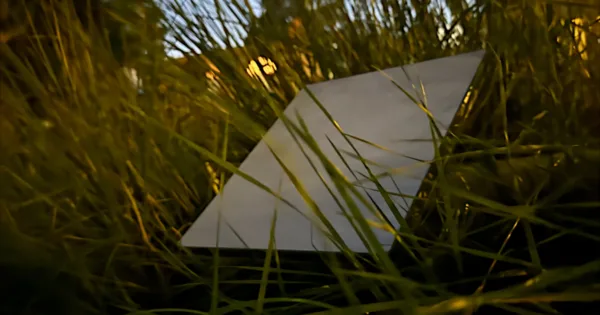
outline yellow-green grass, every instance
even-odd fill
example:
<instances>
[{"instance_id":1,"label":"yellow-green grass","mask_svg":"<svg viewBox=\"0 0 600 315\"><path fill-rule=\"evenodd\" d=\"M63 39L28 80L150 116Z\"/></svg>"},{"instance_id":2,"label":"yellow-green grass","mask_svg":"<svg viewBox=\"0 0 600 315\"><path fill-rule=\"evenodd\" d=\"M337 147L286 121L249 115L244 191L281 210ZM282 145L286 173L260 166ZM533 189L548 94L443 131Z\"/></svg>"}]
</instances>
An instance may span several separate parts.
<instances>
[{"instance_id":1,"label":"yellow-green grass","mask_svg":"<svg viewBox=\"0 0 600 315\"><path fill-rule=\"evenodd\" d=\"M184 313L301 314L315 311L344 314L378 312L413 314L492 312L498 310L519 314L584 313L595 308L552 303L598 301L598 211L600 85L598 8L593 2L559 1L444 1L453 19L446 22L434 6L422 6L420 1L337 1L311 9L285 11L293 20L250 12L251 2L238 0L210 6L191 1L177 0L160 3L168 18L148 9L144 18L115 5L101 12L112 25L79 22L87 10L74 11L74 2L47 1L44 5L13 0L6 28L1 31L0 122L0 265L6 310L28 314ZM399 247L389 256L366 234L373 260L344 251L344 258L320 255L310 268L301 257L284 257L273 248L254 257L232 257L216 251L192 253L177 244L180 236L233 172L242 175L236 167L297 91L306 84L483 48L488 52L449 137L435 137L436 156L411 215L398 233ZM337 174L301 125L287 124L299 142L305 142L335 179L332 189L342 193L344 209L351 212L360 207L373 207L368 200L355 200L359 188ZM247 66L261 55L277 65L275 74L262 73L263 81L248 75ZM136 68L143 95L126 74L125 68ZM166 55L176 41L187 63ZM359 219L357 229L368 231L369 222ZM355 19L346 2L364 15ZM106 35L109 26L119 30ZM114 40L125 33L127 40Z\"/></svg>"}]
</instances>

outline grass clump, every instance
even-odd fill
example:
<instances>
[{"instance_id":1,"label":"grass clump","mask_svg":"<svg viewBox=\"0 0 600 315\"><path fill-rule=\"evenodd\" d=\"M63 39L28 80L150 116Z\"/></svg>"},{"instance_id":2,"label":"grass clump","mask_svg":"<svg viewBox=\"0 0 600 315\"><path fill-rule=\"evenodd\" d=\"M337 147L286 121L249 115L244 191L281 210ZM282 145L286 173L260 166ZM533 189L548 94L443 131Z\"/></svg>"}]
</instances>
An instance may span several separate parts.
<instances>
[{"instance_id":1,"label":"grass clump","mask_svg":"<svg viewBox=\"0 0 600 315\"><path fill-rule=\"evenodd\" d=\"M0 113L0 264L6 301L1 310L15 314L59 314L186 313L195 314L258 313L273 314L399 312L407 314L462 313L591 314L599 298L598 211L600 89L599 9L595 1L322 1L306 6L301 1L277 2L216 1L208 3L177 0L160 2L75 1L11 1L1 7ZM488 52L449 135L435 138L436 156L404 229L396 232L407 245L385 256L377 244L370 244L377 257L370 259L345 252L345 259L321 255L309 269L301 257L285 257L273 249L250 257L232 257L212 252L192 253L178 245L178 239L230 176L281 111L306 84L483 48ZM358 188L329 170L347 211L370 205L368 200L354 200ZM314 163L331 167L299 120L286 126L319 158Z\"/></svg>"}]
</instances>

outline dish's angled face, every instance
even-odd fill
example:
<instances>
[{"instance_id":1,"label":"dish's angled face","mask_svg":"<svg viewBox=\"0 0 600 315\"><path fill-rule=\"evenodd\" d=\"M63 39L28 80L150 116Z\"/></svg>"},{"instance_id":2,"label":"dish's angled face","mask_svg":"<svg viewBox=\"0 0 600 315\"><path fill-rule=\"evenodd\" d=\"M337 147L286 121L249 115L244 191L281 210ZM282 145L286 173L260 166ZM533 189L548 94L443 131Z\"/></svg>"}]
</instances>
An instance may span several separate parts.
<instances>
[{"instance_id":1,"label":"dish's angled face","mask_svg":"<svg viewBox=\"0 0 600 315\"><path fill-rule=\"evenodd\" d=\"M386 70L382 73L374 72L312 85L310 90L346 133L386 148L381 149L357 140L352 140L364 159L376 163L370 167L375 174L395 169L394 176L380 179L384 188L393 193L398 208L406 212L412 200L395 197L399 193L406 195L416 195L429 166L415 161L433 159L434 149L432 141L412 141L432 138L429 120L425 112L414 103L391 80L410 93L422 99L418 90L423 83L428 108L436 120L439 128L445 131L455 116L483 56L483 52L475 52ZM275 210L277 214L275 229L275 242L277 250L310 251L321 250L334 251L338 250L324 235L312 212L271 153L269 146L295 175L350 249L359 253L368 251L348 220L281 121L277 121L239 168L280 194L285 199L295 205L295 210L268 193L238 176L234 176L227 182L221 195L217 196L183 236L182 245L190 247L206 247L268 249ZM360 161L350 156L345 158L351 169L346 167L329 141L333 142L338 150L352 152L351 148L307 93L302 90L285 111L286 116L296 122L296 112L301 116L323 152L350 180L367 173ZM398 228L397 224L380 194L372 190L374 184L361 181L359 190L371 197ZM383 246L389 249L394 239L390 233L374 228L374 232ZM314 155L309 153L317 165L319 172L337 196L340 196ZM378 221L364 206L363 213L365 217Z\"/></svg>"}]
</instances>

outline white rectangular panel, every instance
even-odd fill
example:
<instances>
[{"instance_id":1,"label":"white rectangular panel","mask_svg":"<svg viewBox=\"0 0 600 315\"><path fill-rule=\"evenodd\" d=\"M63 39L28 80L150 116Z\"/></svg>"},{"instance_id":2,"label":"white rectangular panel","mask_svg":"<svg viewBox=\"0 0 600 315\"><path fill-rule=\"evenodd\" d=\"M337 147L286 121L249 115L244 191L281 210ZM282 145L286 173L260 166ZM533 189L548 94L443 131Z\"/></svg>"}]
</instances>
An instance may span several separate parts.
<instances>
[{"instance_id":1,"label":"white rectangular panel","mask_svg":"<svg viewBox=\"0 0 600 315\"><path fill-rule=\"evenodd\" d=\"M373 72L312 85L308 88L324 106L346 133L385 147L392 151L381 150L359 141L352 141L366 160L376 162L387 167L372 167L375 173L402 168L406 171L381 180L387 191L398 192L397 185L403 194L415 195L429 167L401 155L423 160L432 160L435 149L430 141L400 141L432 138L427 115L398 88L391 80L415 96L419 96L420 83L424 86L428 108L444 132L453 119L483 57L483 51L479 51L385 70L381 72ZM333 251L337 250L308 219L312 213L269 150L269 145L304 185L315 202L325 214L351 250L360 253L369 252L356 233L304 156L282 122L278 120L241 165L240 169L274 190L301 210L302 215L266 192L238 176L234 176L227 182L221 195L213 200L182 238L182 245L190 247L217 247L217 233L219 229L218 248L233 248L267 249L275 207L278 212L275 236L277 250L309 251L320 250ZM285 111L285 115L294 121L298 111L323 151L347 177L353 179L352 174L344 165L327 139L328 136L339 150L353 151L306 92L302 90ZM378 229L374 229L379 241L388 249L393 242L393 235ZM393 219L381 195L375 192L369 194L384 212ZM367 174L359 160L350 157L346 159L353 171ZM409 209L411 200L396 197L398 207ZM332 183L315 158L327 182ZM375 219L371 212L363 211L365 217ZM392 221L397 229L399 223Z\"/></svg>"}]
</instances>

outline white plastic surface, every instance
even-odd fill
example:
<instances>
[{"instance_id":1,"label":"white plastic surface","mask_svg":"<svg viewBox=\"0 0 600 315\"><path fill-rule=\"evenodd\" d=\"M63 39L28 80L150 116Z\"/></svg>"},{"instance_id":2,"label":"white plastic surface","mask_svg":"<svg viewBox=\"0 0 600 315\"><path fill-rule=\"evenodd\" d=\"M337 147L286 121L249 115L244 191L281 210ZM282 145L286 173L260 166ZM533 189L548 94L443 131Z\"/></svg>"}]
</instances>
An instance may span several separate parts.
<instances>
[{"instance_id":1,"label":"white plastic surface","mask_svg":"<svg viewBox=\"0 0 600 315\"><path fill-rule=\"evenodd\" d=\"M390 77L408 92L418 97L421 83L424 87L428 107L443 132L452 121L483 57L483 51L428 61L386 70L359 75L312 85L308 87L346 133L382 146L392 151L381 150L359 141L352 140L365 160L379 163L371 168L375 174L396 169L395 176L380 179L387 191L409 195L416 195L429 166L401 155L427 161L433 158L434 148L431 141L405 141L431 139L430 125L426 114L392 83ZM307 219L315 217L269 150L269 146L302 183L318 206L325 214L350 249L359 253L369 252L364 245L296 144L282 122L278 120L241 165L240 169L279 193L304 213L302 215L273 196L238 176L234 176L227 182L221 195L216 197L182 237L182 244L187 247L268 249L274 211L277 207L275 241L277 250L310 251L320 250L338 251L320 230L320 225ZM302 90L285 111L286 116L296 121L296 111L302 117L323 151L350 180L354 181L353 175L344 165L327 139L331 139L339 150L353 151L306 92ZM370 195L391 220L394 226L399 227L380 194L370 190ZM392 235L380 229L373 229L381 244L389 249L394 240ZM356 173L367 174L363 165L355 158L349 156L345 159ZM398 208L409 209L411 202L409 198L394 197ZM316 157L315 161L326 182L332 183ZM365 217L378 221L371 213L363 209ZM363 183L362 187L375 187L372 183Z\"/></svg>"}]
</instances>

